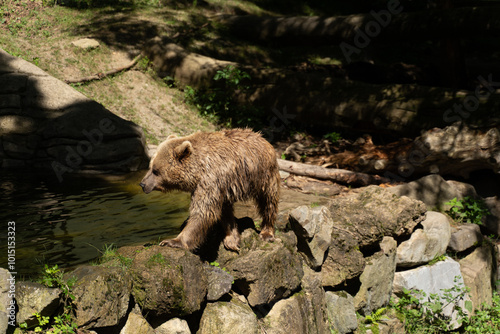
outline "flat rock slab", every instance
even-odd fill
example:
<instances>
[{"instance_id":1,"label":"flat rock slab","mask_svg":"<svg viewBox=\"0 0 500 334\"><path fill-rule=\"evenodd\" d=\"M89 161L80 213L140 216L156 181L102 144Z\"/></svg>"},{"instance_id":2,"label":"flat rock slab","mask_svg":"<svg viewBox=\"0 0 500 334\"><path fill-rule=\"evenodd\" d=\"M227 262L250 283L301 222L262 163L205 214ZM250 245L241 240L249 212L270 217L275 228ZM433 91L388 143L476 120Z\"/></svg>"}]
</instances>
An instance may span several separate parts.
<instances>
[{"instance_id":1,"label":"flat rock slab","mask_svg":"<svg viewBox=\"0 0 500 334\"><path fill-rule=\"evenodd\" d=\"M71 42L71 45L78 47L82 49L94 49L99 47L101 45L100 44L97 40L89 38L82 38L84 39L79 39Z\"/></svg>"}]
</instances>

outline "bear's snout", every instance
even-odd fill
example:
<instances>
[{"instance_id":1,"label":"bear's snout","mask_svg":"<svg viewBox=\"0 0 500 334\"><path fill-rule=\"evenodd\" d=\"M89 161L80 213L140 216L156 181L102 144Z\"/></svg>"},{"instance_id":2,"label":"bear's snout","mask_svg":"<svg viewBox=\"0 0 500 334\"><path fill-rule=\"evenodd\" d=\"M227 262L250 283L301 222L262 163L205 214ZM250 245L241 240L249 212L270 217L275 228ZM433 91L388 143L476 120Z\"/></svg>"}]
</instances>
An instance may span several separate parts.
<instances>
[{"instance_id":1,"label":"bear's snout","mask_svg":"<svg viewBox=\"0 0 500 334\"><path fill-rule=\"evenodd\" d=\"M140 184L139 182L139 187L140 185L144 193L148 194L153 190L151 189L150 189L147 187L145 183L141 182Z\"/></svg>"}]
</instances>

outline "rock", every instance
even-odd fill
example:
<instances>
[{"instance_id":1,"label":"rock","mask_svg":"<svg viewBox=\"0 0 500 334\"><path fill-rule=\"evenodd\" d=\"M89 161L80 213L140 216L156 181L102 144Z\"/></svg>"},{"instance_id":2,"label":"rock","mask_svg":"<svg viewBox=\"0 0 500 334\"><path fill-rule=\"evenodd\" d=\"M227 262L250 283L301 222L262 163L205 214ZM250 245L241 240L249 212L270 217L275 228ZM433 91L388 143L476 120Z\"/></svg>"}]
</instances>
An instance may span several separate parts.
<instances>
[{"instance_id":1,"label":"rock","mask_svg":"<svg viewBox=\"0 0 500 334\"><path fill-rule=\"evenodd\" d=\"M487 231L495 235L500 236L500 201L497 196L493 196L484 199L484 203L491 214L486 216L486 218L484 221L484 226Z\"/></svg>"},{"instance_id":2,"label":"rock","mask_svg":"<svg viewBox=\"0 0 500 334\"><path fill-rule=\"evenodd\" d=\"M75 277L77 280L73 289L73 294L75 295L76 315L76 322L79 327L83 326L96 328L114 326L118 325L122 319L126 317L129 304L132 284L129 276L124 274L123 270L117 267L89 266L80 266L74 271L66 275L66 277Z\"/></svg>"},{"instance_id":3,"label":"rock","mask_svg":"<svg viewBox=\"0 0 500 334\"><path fill-rule=\"evenodd\" d=\"M379 332L381 334L406 334L404 323L398 318L398 314L394 310L390 309L383 315L388 318L383 320L378 324Z\"/></svg>"},{"instance_id":4,"label":"rock","mask_svg":"<svg viewBox=\"0 0 500 334\"><path fill-rule=\"evenodd\" d=\"M313 270L305 264L303 265L304 271L304 275L301 284L304 294L304 308L306 312L307 327L310 333L329 333L328 324L328 317L326 309L326 303L327 303L325 291L322 286L322 281L321 274Z\"/></svg>"},{"instance_id":5,"label":"rock","mask_svg":"<svg viewBox=\"0 0 500 334\"><path fill-rule=\"evenodd\" d=\"M61 182L65 173L84 170L105 171L133 171L147 166L149 161L143 132L140 127L115 115L96 102L89 99L73 88L26 61L12 56L0 49L0 82L12 82L12 88L1 88L0 109L0 141L2 145L2 156L7 157L1 162L3 168L14 168L18 166L51 168Z\"/></svg>"},{"instance_id":6,"label":"rock","mask_svg":"<svg viewBox=\"0 0 500 334\"><path fill-rule=\"evenodd\" d=\"M326 301L328 321L330 325L330 331L342 334L346 334L352 332L358 328L356 313L354 305L354 299L351 295L344 291L332 292L327 290L326 295Z\"/></svg>"},{"instance_id":7,"label":"rock","mask_svg":"<svg viewBox=\"0 0 500 334\"><path fill-rule=\"evenodd\" d=\"M421 224L424 228L414 231L409 240L402 242L397 249L397 263L398 267L410 267L426 263L441 255L445 254L448 245L451 237L451 229L447 217L443 214L438 212L428 211L426 218Z\"/></svg>"},{"instance_id":8,"label":"rock","mask_svg":"<svg viewBox=\"0 0 500 334\"><path fill-rule=\"evenodd\" d=\"M394 279L394 275L396 268L396 256L397 242L391 237L385 237L380 244L381 251L365 259L366 265L364 270L360 277L361 286L354 298L354 303L356 310L365 315L369 315L376 310L387 305L389 303L392 291L392 283Z\"/></svg>"},{"instance_id":9,"label":"rock","mask_svg":"<svg viewBox=\"0 0 500 334\"><path fill-rule=\"evenodd\" d=\"M155 334L191 334L191 332L187 322L185 320L177 318L173 318L155 328Z\"/></svg>"},{"instance_id":10,"label":"rock","mask_svg":"<svg viewBox=\"0 0 500 334\"><path fill-rule=\"evenodd\" d=\"M124 327L121 329L120 334L155 334L155 331L142 315L132 312L131 312L128 317Z\"/></svg>"},{"instance_id":11,"label":"rock","mask_svg":"<svg viewBox=\"0 0 500 334\"><path fill-rule=\"evenodd\" d=\"M404 289L414 291L418 297L418 291L423 291L425 295L436 294L442 298L446 289L451 289L456 286L463 285L464 281L460 269L459 263L448 257L444 261L440 261L430 266L422 266L417 268L395 273L393 288L393 292L398 296L402 294ZM465 296L458 299L455 304L451 303L446 305L443 311L443 316L450 318L451 329L455 329L459 326L456 321L457 311L453 308L460 307L466 314L468 312L465 307L465 301L470 299L466 293ZM453 298L459 295L455 292L451 292ZM428 297L424 297L422 301L428 300Z\"/></svg>"},{"instance_id":12,"label":"rock","mask_svg":"<svg viewBox=\"0 0 500 334\"><path fill-rule=\"evenodd\" d=\"M12 297L14 296L15 292L15 277L12 277L9 271L3 268L0 268L0 334L5 334L10 323L15 325L16 318L15 301Z\"/></svg>"},{"instance_id":13,"label":"rock","mask_svg":"<svg viewBox=\"0 0 500 334\"><path fill-rule=\"evenodd\" d=\"M479 225L475 224L468 223L451 228L452 230L450 241L448 247L451 251L456 252L462 252L471 248L479 244L483 241L483 236L480 229Z\"/></svg>"},{"instance_id":14,"label":"rock","mask_svg":"<svg viewBox=\"0 0 500 334\"><path fill-rule=\"evenodd\" d=\"M425 148L425 155L420 163L421 166L431 165L437 167L438 173L442 175L453 175L468 178L470 172L477 170L485 170L490 169L496 172L499 168L500 158L500 131L498 127L489 128L487 130L472 128L461 122L457 122L442 129L435 128L425 132L419 137L414 140L414 148Z\"/></svg>"},{"instance_id":15,"label":"rock","mask_svg":"<svg viewBox=\"0 0 500 334\"><path fill-rule=\"evenodd\" d=\"M211 265L205 267L207 272L208 281L207 300L210 301L215 301L219 299L230 291L232 287L232 283L234 279L231 275L222 269Z\"/></svg>"},{"instance_id":16,"label":"rock","mask_svg":"<svg viewBox=\"0 0 500 334\"><path fill-rule=\"evenodd\" d=\"M359 249L359 245L353 238L352 234L345 230L334 229L332 236L333 241L328 250L327 256L321 268L322 286L334 287L337 286L348 280L358 276L363 272L365 265L364 257Z\"/></svg>"},{"instance_id":17,"label":"rock","mask_svg":"<svg viewBox=\"0 0 500 334\"><path fill-rule=\"evenodd\" d=\"M404 196L421 201L426 205L429 210L435 210L442 211L450 208L444 204L454 198L460 199L466 196L476 197L477 195L473 186L467 184L454 181L445 181L439 174L432 174L402 185L388 188L389 191L399 196Z\"/></svg>"},{"instance_id":18,"label":"rock","mask_svg":"<svg viewBox=\"0 0 500 334\"><path fill-rule=\"evenodd\" d=\"M142 310L154 316L180 316L190 314L200 309L207 292L207 276L200 258L187 250L156 246L152 246L136 252L130 269L133 279L133 288L132 293L136 302L140 305Z\"/></svg>"},{"instance_id":19,"label":"rock","mask_svg":"<svg viewBox=\"0 0 500 334\"><path fill-rule=\"evenodd\" d=\"M479 308L484 303L491 306L493 289L492 282L492 278L494 274L493 253L492 247L488 244L484 244L483 246L479 247L473 252L464 258L459 260L460 268L465 284L470 290L469 295L472 301L474 309Z\"/></svg>"},{"instance_id":20,"label":"rock","mask_svg":"<svg viewBox=\"0 0 500 334\"><path fill-rule=\"evenodd\" d=\"M422 221L425 217L426 207L422 202L411 199L407 197L398 197L388 190L377 186L370 186L363 189L360 193L356 193L348 196L336 198L329 203L328 207L330 211L335 218L334 223L334 234L340 229L346 230L358 243L360 248L367 247L373 247L377 246L384 236L391 236L395 238L408 235L412 232L416 225Z\"/></svg>"},{"instance_id":21,"label":"rock","mask_svg":"<svg viewBox=\"0 0 500 334\"><path fill-rule=\"evenodd\" d=\"M235 334L245 333L254 334L258 334L259 330L257 318L250 307L240 301L236 298L233 298L230 302L224 302L208 303L203 313L200 323L198 334L216 334L220 333Z\"/></svg>"},{"instance_id":22,"label":"rock","mask_svg":"<svg viewBox=\"0 0 500 334\"><path fill-rule=\"evenodd\" d=\"M225 68L230 65L237 67L238 64L228 61L218 60L198 54L192 53L175 44L168 38L155 37L147 42L144 47L143 53L153 64L155 69L160 77L164 77L169 76L175 79L178 84L182 86L189 85L196 88L209 87L213 81L212 79L216 72Z\"/></svg>"},{"instance_id":23,"label":"rock","mask_svg":"<svg viewBox=\"0 0 500 334\"><path fill-rule=\"evenodd\" d=\"M332 241L333 222L330 211L325 206L312 208L308 206L300 206L290 212L290 219L291 225L298 239L298 249L307 256L310 262L312 268L316 269L322 265L325 257L325 253Z\"/></svg>"},{"instance_id":24,"label":"rock","mask_svg":"<svg viewBox=\"0 0 500 334\"><path fill-rule=\"evenodd\" d=\"M98 41L94 39L88 38L82 38L84 39L79 39L71 42L71 45L75 46L82 49L94 49L99 47L100 45Z\"/></svg>"},{"instance_id":25,"label":"rock","mask_svg":"<svg viewBox=\"0 0 500 334\"><path fill-rule=\"evenodd\" d=\"M265 328L265 333L270 334L290 334L327 333L325 324L327 320L323 318L311 320L312 313L311 307L312 303L311 296L303 292L299 292L286 299L279 300L272 308L263 320Z\"/></svg>"},{"instance_id":26,"label":"rock","mask_svg":"<svg viewBox=\"0 0 500 334\"><path fill-rule=\"evenodd\" d=\"M52 316L60 304L60 300L61 290L58 288L49 288L38 283L21 281L16 283L16 301L19 308L16 321L20 324L26 322L28 326L32 326L38 323L35 316L32 314L37 313L43 316Z\"/></svg>"},{"instance_id":27,"label":"rock","mask_svg":"<svg viewBox=\"0 0 500 334\"><path fill-rule=\"evenodd\" d=\"M302 263L295 249L296 245L296 239L293 232L280 232L276 234L278 240L273 243L262 241L255 230L247 229L242 233L240 245L241 249L239 255L226 250L221 246L217 260L221 267L227 268L235 280L234 285L247 297L249 304L253 307L259 305L271 303L291 295L299 286L303 275Z\"/></svg>"}]
</instances>

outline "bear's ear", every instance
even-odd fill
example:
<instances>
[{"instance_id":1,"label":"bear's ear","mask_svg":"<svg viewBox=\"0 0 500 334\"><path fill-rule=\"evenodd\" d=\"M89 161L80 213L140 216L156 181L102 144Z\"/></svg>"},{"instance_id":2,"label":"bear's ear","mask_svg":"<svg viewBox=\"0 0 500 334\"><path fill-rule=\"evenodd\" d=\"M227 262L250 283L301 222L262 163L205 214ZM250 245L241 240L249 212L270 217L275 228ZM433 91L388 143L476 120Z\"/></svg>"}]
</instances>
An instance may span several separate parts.
<instances>
[{"instance_id":1,"label":"bear's ear","mask_svg":"<svg viewBox=\"0 0 500 334\"><path fill-rule=\"evenodd\" d=\"M169 135L166 140L177 138L177 135L173 134L171 135Z\"/></svg>"},{"instance_id":2,"label":"bear's ear","mask_svg":"<svg viewBox=\"0 0 500 334\"><path fill-rule=\"evenodd\" d=\"M192 144L188 141L184 141L183 143L174 148L174 153L176 158L180 161L192 154L193 149Z\"/></svg>"}]
</instances>

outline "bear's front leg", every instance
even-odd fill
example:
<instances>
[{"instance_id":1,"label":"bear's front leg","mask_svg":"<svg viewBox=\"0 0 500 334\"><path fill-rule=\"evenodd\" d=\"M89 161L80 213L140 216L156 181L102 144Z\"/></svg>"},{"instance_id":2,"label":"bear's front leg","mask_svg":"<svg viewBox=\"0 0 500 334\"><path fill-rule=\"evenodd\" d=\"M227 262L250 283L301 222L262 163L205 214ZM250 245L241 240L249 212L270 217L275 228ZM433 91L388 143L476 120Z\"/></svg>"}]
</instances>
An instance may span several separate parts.
<instances>
[{"instance_id":1,"label":"bear's front leg","mask_svg":"<svg viewBox=\"0 0 500 334\"><path fill-rule=\"evenodd\" d=\"M233 209L233 204L226 202L223 206L222 211L221 220L225 233L225 237L223 241L225 248L232 251L239 252L240 234L235 219Z\"/></svg>"}]
</instances>

